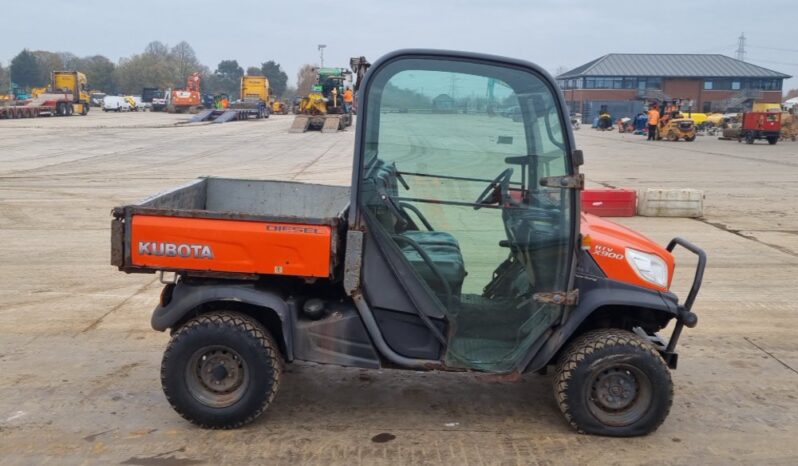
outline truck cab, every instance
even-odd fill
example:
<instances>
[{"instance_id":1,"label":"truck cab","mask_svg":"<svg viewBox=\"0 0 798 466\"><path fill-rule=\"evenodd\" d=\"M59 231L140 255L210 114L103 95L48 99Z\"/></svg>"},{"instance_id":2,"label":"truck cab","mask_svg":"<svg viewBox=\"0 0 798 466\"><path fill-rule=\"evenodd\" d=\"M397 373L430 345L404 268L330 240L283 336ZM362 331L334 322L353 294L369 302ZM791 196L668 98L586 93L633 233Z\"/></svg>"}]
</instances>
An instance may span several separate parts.
<instances>
[{"instance_id":1,"label":"truck cab","mask_svg":"<svg viewBox=\"0 0 798 466\"><path fill-rule=\"evenodd\" d=\"M70 96L69 103L70 109L69 113L77 113L83 115L89 112L90 97L87 86L87 79L85 74L77 71L53 71L51 78L51 91L55 93L63 93Z\"/></svg>"},{"instance_id":2,"label":"truck cab","mask_svg":"<svg viewBox=\"0 0 798 466\"><path fill-rule=\"evenodd\" d=\"M390 53L374 64L358 85L359 112L350 188L284 182L205 178L137 204L115 208L112 229L112 263L125 272L172 272L152 317L153 328L173 332L162 366L164 391L175 409L190 421L205 427L238 427L265 411L281 378L282 364L300 360L354 367L486 372L514 377L555 367L554 394L566 420L579 431L604 435L626 436L650 433L663 422L672 402L671 368L677 367L676 344L683 327L697 323L692 308L707 259L701 250L678 237L664 248L634 231L579 212L583 155L575 146L565 103L552 78L542 69L525 61L461 52L413 50ZM668 290L676 267L671 251L681 245L700 256L693 289L684 302ZM500 117L493 108L518 106L517 118ZM437 97L446 94L451 111L438 111ZM657 335L672 321L677 322L668 340Z\"/></svg>"}]
</instances>

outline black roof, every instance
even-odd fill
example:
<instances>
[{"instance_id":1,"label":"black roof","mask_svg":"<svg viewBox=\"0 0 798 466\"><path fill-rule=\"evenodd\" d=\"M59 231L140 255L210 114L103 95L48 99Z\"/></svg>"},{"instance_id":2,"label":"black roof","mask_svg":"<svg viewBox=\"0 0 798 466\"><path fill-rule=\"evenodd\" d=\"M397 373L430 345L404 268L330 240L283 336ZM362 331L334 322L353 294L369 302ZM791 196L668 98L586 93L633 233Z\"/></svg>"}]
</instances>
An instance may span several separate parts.
<instances>
[{"instance_id":1,"label":"black roof","mask_svg":"<svg viewBox=\"0 0 798 466\"><path fill-rule=\"evenodd\" d=\"M694 78L713 77L771 78L779 78L786 79L792 76L718 54L607 54L558 76L558 79L592 76L637 76Z\"/></svg>"}]
</instances>

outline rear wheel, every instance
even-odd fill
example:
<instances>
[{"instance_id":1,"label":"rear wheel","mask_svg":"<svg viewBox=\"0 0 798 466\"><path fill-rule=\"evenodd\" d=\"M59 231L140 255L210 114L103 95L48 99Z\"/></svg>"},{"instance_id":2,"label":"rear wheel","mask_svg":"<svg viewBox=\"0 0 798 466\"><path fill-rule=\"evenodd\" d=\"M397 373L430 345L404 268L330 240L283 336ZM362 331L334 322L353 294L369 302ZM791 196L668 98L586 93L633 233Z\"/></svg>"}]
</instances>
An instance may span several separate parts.
<instances>
[{"instance_id":1,"label":"rear wheel","mask_svg":"<svg viewBox=\"0 0 798 466\"><path fill-rule=\"evenodd\" d=\"M651 344L629 331L614 329L602 329L590 332L576 339L561 358L554 380L555 397L567 421L580 432L592 434L623 437L645 435L657 429L666 418L672 405L673 387L669 371L664 361Z\"/></svg>"},{"instance_id":2,"label":"rear wheel","mask_svg":"<svg viewBox=\"0 0 798 466\"><path fill-rule=\"evenodd\" d=\"M771 136L767 138L767 140L770 145L774 145L777 143L778 139L779 138L775 136Z\"/></svg>"},{"instance_id":3,"label":"rear wheel","mask_svg":"<svg viewBox=\"0 0 798 466\"><path fill-rule=\"evenodd\" d=\"M164 354L161 371L162 384L165 395L172 406L181 416L195 424L205 428L228 429L240 427L253 421L263 413L272 401L279 386L282 370L282 363L277 346L267 330L251 317L236 312L220 311L199 316L189 321L174 334Z\"/></svg>"},{"instance_id":4,"label":"rear wheel","mask_svg":"<svg viewBox=\"0 0 798 466\"><path fill-rule=\"evenodd\" d=\"M667 135L667 137L668 141L675 142L679 140L679 136L674 132L673 131L669 131Z\"/></svg>"}]
</instances>

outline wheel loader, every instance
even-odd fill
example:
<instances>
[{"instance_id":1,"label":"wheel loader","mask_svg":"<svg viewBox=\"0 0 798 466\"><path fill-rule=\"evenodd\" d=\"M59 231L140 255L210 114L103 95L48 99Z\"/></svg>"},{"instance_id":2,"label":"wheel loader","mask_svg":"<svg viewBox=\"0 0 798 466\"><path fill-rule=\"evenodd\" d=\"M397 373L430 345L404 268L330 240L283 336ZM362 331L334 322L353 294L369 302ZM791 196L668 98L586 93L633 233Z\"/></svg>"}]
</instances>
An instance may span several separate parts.
<instances>
[{"instance_id":1,"label":"wheel loader","mask_svg":"<svg viewBox=\"0 0 798 466\"><path fill-rule=\"evenodd\" d=\"M152 328L172 335L162 359L161 380L165 397L179 415L199 426L215 429L237 428L255 420L272 404L288 363L303 361L368 369L481 372L512 378L553 370L554 398L567 423L580 432L611 436L640 436L656 430L671 409L673 386L670 370L677 367L676 346L684 327L695 327L698 318L692 309L702 282L707 254L678 236L665 247L632 230L580 211L583 154L576 146L563 97L552 77L539 67L525 61L472 53L430 50L402 50L383 56L365 75L358 92L359 105L351 187L208 177L113 211L111 263L126 273L160 273L164 286L152 316ZM518 105L519 120L492 117L485 105L467 113L433 113L433 101L443 88L462 102L482 97L492 84L496 102ZM673 252L679 246L697 255L691 291L683 301L669 289L677 269ZM658 334L671 327L669 337Z\"/></svg>"},{"instance_id":2,"label":"wheel loader","mask_svg":"<svg viewBox=\"0 0 798 466\"><path fill-rule=\"evenodd\" d=\"M658 130L658 139L662 140L663 139L673 142L679 141L681 139L688 142L691 142L695 140L697 132L695 124L693 119L683 117L683 115L679 114L660 123Z\"/></svg>"}]
</instances>

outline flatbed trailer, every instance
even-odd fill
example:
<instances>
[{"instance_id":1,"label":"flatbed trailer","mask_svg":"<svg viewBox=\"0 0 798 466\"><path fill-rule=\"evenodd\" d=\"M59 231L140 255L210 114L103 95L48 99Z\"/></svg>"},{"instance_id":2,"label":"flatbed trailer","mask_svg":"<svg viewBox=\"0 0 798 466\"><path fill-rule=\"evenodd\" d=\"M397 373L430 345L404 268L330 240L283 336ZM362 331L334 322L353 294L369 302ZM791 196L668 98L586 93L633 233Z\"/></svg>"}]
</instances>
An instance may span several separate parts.
<instances>
[{"instance_id":1,"label":"flatbed trailer","mask_svg":"<svg viewBox=\"0 0 798 466\"><path fill-rule=\"evenodd\" d=\"M75 113L75 107L80 108L79 114L84 115L88 112L88 105L75 104L72 93L45 93L21 105L0 106L0 119L34 118L41 116L69 116Z\"/></svg>"},{"instance_id":2,"label":"flatbed trailer","mask_svg":"<svg viewBox=\"0 0 798 466\"><path fill-rule=\"evenodd\" d=\"M336 276L342 257L341 237L350 193L349 187L313 185L292 182L247 180L219 178L201 178L183 186L156 195L136 204L115 208L112 226L112 264L129 273L175 272L187 276L209 276L252 280L264 275L282 275L312 278Z\"/></svg>"},{"instance_id":3,"label":"flatbed trailer","mask_svg":"<svg viewBox=\"0 0 798 466\"><path fill-rule=\"evenodd\" d=\"M215 123L222 123L232 121L237 121L251 119L249 118L259 119L264 117L262 111L256 108L229 108L225 109L216 109L202 110L187 121L192 123L197 122L209 121Z\"/></svg>"},{"instance_id":4,"label":"flatbed trailer","mask_svg":"<svg viewBox=\"0 0 798 466\"><path fill-rule=\"evenodd\" d=\"M16 106L12 106L0 107L0 119L8 119L31 118L42 116L51 116L55 114L55 107L26 105Z\"/></svg>"}]
</instances>

